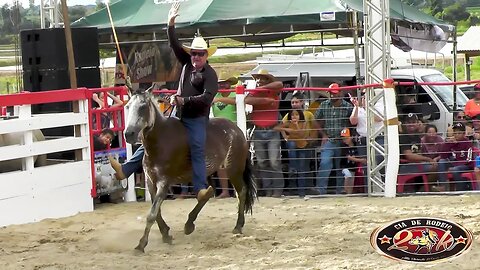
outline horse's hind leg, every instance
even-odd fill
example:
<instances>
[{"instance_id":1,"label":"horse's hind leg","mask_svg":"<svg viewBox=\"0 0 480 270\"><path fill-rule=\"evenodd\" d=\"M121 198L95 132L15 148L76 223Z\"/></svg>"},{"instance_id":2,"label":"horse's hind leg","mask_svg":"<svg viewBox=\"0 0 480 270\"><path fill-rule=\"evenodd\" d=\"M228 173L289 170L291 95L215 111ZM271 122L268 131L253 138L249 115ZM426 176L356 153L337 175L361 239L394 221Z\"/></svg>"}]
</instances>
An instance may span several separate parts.
<instances>
[{"instance_id":1,"label":"horse's hind leg","mask_svg":"<svg viewBox=\"0 0 480 270\"><path fill-rule=\"evenodd\" d=\"M160 209L161 205L167 194L168 188L167 184L161 183L162 184L156 183L158 184L157 188L157 192L153 198L152 205L150 212L147 217L147 223L145 228L144 233L137 246L135 249L144 252L144 249L148 243L148 239L150 230L154 222L158 219L159 214L161 219ZM162 230L162 226L159 224L160 230ZM164 230L167 232L167 236L168 234L168 230ZM166 225L165 222L162 223ZM163 231L162 234L163 236Z\"/></svg>"},{"instance_id":2,"label":"horse's hind leg","mask_svg":"<svg viewBox=\"0 0 480 270\"><path fill-rule=\"evenodd\" d=\"M246 197L247 193L244 185L243 182L242 174L240 172L240 175L236 175L232 177L230 177L230 180L236 192L236 194L238 202L238 213L236 225L232 232L235 234L240 234L242 233L242 229L245 223L245 217L244 215L245 211L245 207Z\"/></svg>"}]
</instances>

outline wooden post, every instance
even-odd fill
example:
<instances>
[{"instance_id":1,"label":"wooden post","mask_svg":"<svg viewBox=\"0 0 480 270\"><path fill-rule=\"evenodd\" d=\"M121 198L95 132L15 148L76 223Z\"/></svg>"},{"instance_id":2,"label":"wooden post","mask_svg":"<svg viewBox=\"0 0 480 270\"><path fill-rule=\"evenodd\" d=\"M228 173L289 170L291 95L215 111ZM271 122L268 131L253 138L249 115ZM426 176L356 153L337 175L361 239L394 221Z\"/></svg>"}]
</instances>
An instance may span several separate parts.
<instances>
[{"instance_id":1,"label":"wooden post","mask_svg":"<svg viewBox=\"0 0 480 270\"><path fill-rule=\"evenodd\" d=\"M62 13L64 21L64 27L66 43L67 50L68 64L69 73L70 81L70 86L73 90L77 88L77 82L75 66L75 62L73 50L73 45L71 31L70 22L66 0L61 0L62 8ZM89 155L83 156L84 154L80 148L75 151L75 160L78 161L83 160ZM80 113L80 103L83 104L83 102L79 101L75 101L73 104L73 113ZM82 136L82 131L80 125L75 125L74 130L74 136L78 137Z\"/></svg>"},{"instance_id":2,"label":"wooden post","mask_svg":"<svg viewBox=\"0 0 480 270\"><path fill-rule=\"evenodd\" d=\"M75 69L75 61L73 51L73 47L71 31L70 22L66 0L61 0L62 8L62 12L64 21L64 25L66 42L68 60L68 64L70 80L70 84L72 89L76 89L77 87L77 81Z\"/></svg>"}]
</instances>

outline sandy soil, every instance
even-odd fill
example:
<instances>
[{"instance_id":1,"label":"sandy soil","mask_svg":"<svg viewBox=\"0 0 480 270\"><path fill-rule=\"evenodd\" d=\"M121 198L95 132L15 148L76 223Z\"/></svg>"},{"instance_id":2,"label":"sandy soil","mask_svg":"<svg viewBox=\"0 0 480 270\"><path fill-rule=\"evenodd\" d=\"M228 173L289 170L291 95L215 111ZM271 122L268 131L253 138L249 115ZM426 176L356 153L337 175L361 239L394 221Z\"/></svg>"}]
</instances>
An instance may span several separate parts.
<instances>
[{"instance_id":1,"label":"sandy soil","mask_svg":"<svg viewBox=\"0 0 480 270\"><path fill-rule=\"evenodd\" d=\"M191 199L187 200L165 201L163 213L174 237L173 245L163 244L157 226L152 227L150 241L145 254L139 254L133 251L144 229L144 219L149 207L149 203L100 204L95 211L57 220L46 220L32 224L10 226L0 229L0 269L428 269L480 269L480 248L478 237L480 230L480 196L405 197L396 199L374 198L326 198L309 200L261 198L255 207L253 216L248 216L242 237L231 234L236 218L236 199L211 200L200 215L196 223L198 229L190 236L183 235L183 224L195 201ZM378 255L369 245L369 237L374 228L392 220L415 216L425 216L443 218L458 222L474 232L475 238L472 249L458 259L429 267L414 264L397 262Z\"/></svg>"}]
</instances>

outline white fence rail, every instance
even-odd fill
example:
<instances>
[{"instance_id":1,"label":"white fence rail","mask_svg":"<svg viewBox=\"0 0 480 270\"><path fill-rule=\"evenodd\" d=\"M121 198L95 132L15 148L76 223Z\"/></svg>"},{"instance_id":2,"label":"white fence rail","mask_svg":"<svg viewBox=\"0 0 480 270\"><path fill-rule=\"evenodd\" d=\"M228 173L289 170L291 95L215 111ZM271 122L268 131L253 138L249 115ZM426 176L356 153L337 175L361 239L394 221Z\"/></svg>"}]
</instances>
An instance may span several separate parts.
<instances>
[{"instance_id":1,"label":"white fence rail","mask_svg":"<svg viewBox=\"0 0 480 270\"><path fill-rule=\"evenodd\" d=\"M26 102L22 102L14 108L18 113L18 118L4 120L0 120L0 135L16 132L23 135L23 143L5 146L0 145L0 163L15 159L22 159L22 169L12 172L0 173L0 226L33 222L48 218L56 218L68 216L83 212L93 211L93 200L91 195L92 183L92 173L91 168L88 108L88 103L85 98L73 102L78 104L79 112L31 115L31 105L20 105ZM42 141L33 141L32 130L61 127L76 126L74 135L60 138L49 139ZM51 163L39 168L34 166L34 156L56 153L73 150L77 152L75 160L55 164ZM55 95L56 92L43 94Z\"/></svg>"}]
</instances>

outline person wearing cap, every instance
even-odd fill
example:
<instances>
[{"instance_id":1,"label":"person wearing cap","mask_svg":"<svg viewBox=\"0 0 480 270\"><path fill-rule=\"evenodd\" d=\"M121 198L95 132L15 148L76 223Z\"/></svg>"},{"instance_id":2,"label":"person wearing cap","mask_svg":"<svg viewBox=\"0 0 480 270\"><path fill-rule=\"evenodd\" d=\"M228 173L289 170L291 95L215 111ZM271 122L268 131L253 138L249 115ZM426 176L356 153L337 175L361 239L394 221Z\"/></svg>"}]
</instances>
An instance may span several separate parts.
<instances>
[{"instance_id":1,"label":"person wearing cap","mask_svg":"<svg viewBox=\"0 0 480 270\"><path fill-rule=\"evenodd\" d=\"M454 124L458 123L462 123L465 126L466 130L466 135L468 138L472 138L474 141L480 139L480 136L474 134L480 132L480 122L477 120L480 120L480 115L476 115L471 119L471 123L466 119L471 117L467 117L464 111L455 111L453 114L453 125L448 125L446 139L448 141L452 141L454 136L453 127Z\"/></svg>"},{"instance_id":2,"label":"person wearing cap","mask_svg":"<svg viewBox=\"0 0 480 270\"><path fill-rule=\"evenodd\" d=\"M317 174L317 181L316 186L320 194L326 194L330 175L334 165L335 165L337 182L336 187L336 193L339 194L343 192L343 177L340 168L341 145L340 132L346 127L350 126L349 119L353 108L351 104L343 99L343 94L338 83L332 83L329 87L330 99L323 101L320 105L315 114L316 124L321 141L320 156L320 162Z\"/></svg>"},{"instance_id":3,"label":"person wearing cap","mask_svg":"<svg viewBox=\"0 0 480 270\"><path fill-rule=\"evenodd\" d=\"M251 75L256 81L257 90L249 92L245 99L245 103L254 106L250 115L254 128L253 139L256 158L262 180L262 188L265 190L266 196L280 197L283 192L284 182L282 168L281 169L280 150L281 140L279 132L272 129L278 124L280 119L279 106L280 94L283 87L283 83L277 79L266 70L262 69Z\"/></svg>"},{"instance_id":4,"label":"person wearing cap","mask_svg":"<svg viewBox=\"0 0 480 270\"><path fill-rule=\"evenodd\" d=\"M355 172L359 164L367 165L367 160L365 156L363 157L359 156L358 152L358 148L355 144L353 139L349 128L344 128L340 134L343 144L341 147L342 151L341 157L341 165L342 173L344 177L344 190L346 194L352 194L353 192Z\"/></svg>"},{"instance_id":5,"label":"person wearing cap","mask_svg":"<svg viewBox=\"0 0 480 270\"><path fill-rule=\"evenodd\" d=\"M214 117L219 117L228 119L236 124L237 117L236 108L235 91L231 92L222 92L224 91L218 93L213 100L212 109L212 113ZM230 197L228 189L228 177L227 173L225 169L219 169L217 172L221 189L221 193L215 198L221 199ZM218 86L220 90L226 90L231 89L232 86L237 84L238 79L234 77L228 77L224 74L222 74L218 80Z\"/></svg>"},{"instance_id":6,"label":"person wearing cap","mask_svg":"<svg viewBox=\"0 0 480 270\"><path fill-rule=\"evenodd\" d=\"M171 104L177 106L177 114L187 131L187 136L190 149L190 153L192 165L194 191L197 195L198 201L206 201L214 195L214 191L212 187L207 184L205 153L206 133L211 104L218 91L218 80L216 72L208 63L207 59L216 51L216 47L209 47L206 42L202 37L198 36L194 38L190 46L182 46L175 34L175 20L178 15L180 2L173 3L168 15L168 25L167 34L169 43L177 59L182 65L182 69L177 93L171 96Z\"/></svg>"},{"instance_id":7,"label":"person wearing cap","mask_svg":"<svg viewBox=\"0 0 480 270\"><path fill-rule=\"evenodd\" d=\"M441 153L441 158L439 162L439 177L441 182L446 188L448 190L448 181L447 177L449 171L452 173L456 191L471 190L470 182L462 177L462 173L473 171L475 165L473 155L473 143L465 135L465 126L461 123L457 123L453 125L454 138L453 141L444 142Z\"/></svg>"},{"instance_id":8,"label":"person wearing cap","mask_svg":"<svg viewBox=\"0 0 480 270\"><path fill-rule=\"evenodd\" d=\"M406 115L402 124L403 126L402 131L399 135L400 163L398 174L402 175L424 173L428 174L429 185L431 190L435 190L440 191L440 187L434 186L437 180L438 162L440 157L433 158L426 155L421 152L421 139L423 135L422 132L420 122L417 115L413 113L410 113Z\"/></svg>"},{"instance_id":9,"label":"person wearing cap","mask_svg":"<svg viewBox=\"0 0 480 270\"><path fill-rule=\"evenodd\" d=\"M464 109L465 115L466 115L472 118L480 114L480 83L477 83L474 87L475 94L473 98L467 101L467 102Z\"/></svg>"}]
</instances>

